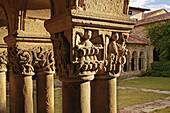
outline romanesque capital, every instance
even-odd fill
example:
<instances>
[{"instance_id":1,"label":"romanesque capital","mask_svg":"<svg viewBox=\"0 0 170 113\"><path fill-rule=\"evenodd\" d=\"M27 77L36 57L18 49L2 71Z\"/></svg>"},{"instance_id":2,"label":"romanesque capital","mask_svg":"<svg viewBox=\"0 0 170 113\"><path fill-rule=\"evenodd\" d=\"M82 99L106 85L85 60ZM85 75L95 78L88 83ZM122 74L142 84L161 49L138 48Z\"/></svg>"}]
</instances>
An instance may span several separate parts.
<instances>
[{"instance_id":1,"label":"romanesque capital","mask_svg":"<svg viewBox=\"0 0 170 113\"><path fill-rule=\"evenodd\" d=\"M9 61L12 66L13 70L14 73L19 74L25 75L28 76L34 75L35 72L42 72L42 73L46 72L50 73L54 73L55 69L54 68L54 61L53 54L52 50L46 50L41 47L30 48L28 49L24 49L18 46L14 46L16 47L12 47L8 48L8 57Z\"/></svg>"},{"instance_id":2,"label":"romanesque capital","mask_svg":"<svg viewBox=\"0 0 170 113\"><path fill-rule=\"evenodd\" d=\"M27 50L19 48L20 47L14 46L16 47L9 47L8 50L8 57L10 65L12 65L13 73L18 74L20 74L28 76L34 75L34 67L32 66L33 56L31 52L31 50Z\"/></svg>"},{"instance_id":3,"label":"romanesque capital","mask_svg":"<svg viewBox=\"0 0 170 113\"><path fill-rule=\"evenodd\" d=\"M0 72L6 72L7 70L8 59L7 58L7 53L8 52L4 51L0 53Z\"/></svg>"},{"instance_id":4,"label":"romanesque capital","mask_svg":"<svg viewBox=\"0 0 170 113\"><path fill-rule=\"evenodd\" d=\"M107 75L111 77L115 77L119 76L120 72L121 72L122 68L126 61L125 57L127 53L127 51L125 43L128 36L128 32L119 32L100 29L98 30L82 28L75 28L71 30L73 31L67 31L59 33L53 35L52 40L54 48L54 54L56 65L56 72L60 77L61 78L75 78L84 79L84 78L96 75Z\"/></svg>"},{"instance_id":5,"label":"romanesque capital","mask_svg":"<svg viewBox=\"0 0 170 113\"><path fill-rule=\"evenodd\" d=\"M44 73L45 72L50 73L54 73L55 71L54 61L54 57L53 50L47 50L41 47L35 47L37 48L33 48L32 52L33 56L33 61L32 65L34 66L36 72L40 73L40 72Z\"/></svg>"},{"instance_id":6,"label":"romanesque capital","mask_svg":"<svg viewBox=\"0 0 170 113\"><path fill-rule=\"evenodd\" d=\"M85 79L91 76L107 75L111 77L115 77L119 76L120 72L121 72L122 68L126 61L125 55L127 54L127 51L125 43L129 32L134 27L135 21L134 19L130 19L127 14L128 10L129 0L72 0L68 1L58 0L52 0L53 9L52 18L48 20L46 20L44 24L46 29L51 35L52 42L54 47L54 54L56 65L56 73L62 78Z\"/></svg>"},{"instance_id":7,"label":"romanesque capital","mask_svg":"<svg viewBox=\"0 0 170 113\"><path fill-rule=\"evenodd\" d=\"M104 66L102 71L98 71L97 75L103 75L107 78L108 77L117 77L119 76L122 69L123 69L123 65L126 63L126 59L125 57L127 54L128 50L126 48L126 44L125 46L126 40L128 37L128 33L120 32L110 31L104 32L102 31L100 32L103 39L104 44L103 44L105 49L104 50L103 55L104 53L103 58L104 62L107 62L105 66Z\"/></svg>"}]
</instances>

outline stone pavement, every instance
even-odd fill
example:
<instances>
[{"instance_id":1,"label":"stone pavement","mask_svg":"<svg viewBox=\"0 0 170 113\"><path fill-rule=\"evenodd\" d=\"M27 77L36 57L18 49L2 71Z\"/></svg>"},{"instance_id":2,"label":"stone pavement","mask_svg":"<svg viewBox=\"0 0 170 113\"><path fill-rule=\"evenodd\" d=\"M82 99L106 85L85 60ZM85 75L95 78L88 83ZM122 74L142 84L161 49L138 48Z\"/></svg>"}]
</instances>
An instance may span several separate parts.
<instances>
[{"instance_id":1,"label":"stone pavement","mask_svg":"<svg viewBox=\"0 0 170 113\"><path fill-rule=\"evenodd\" d=\"M150 89L139 88L127 87L122 87L118 86L118 89L129 89L141 91L149 92L160 93L165 94L169 94L170 96L170 91L163 91Z\"/></svg>"},{"instance_id":2,"label":"stone pavement","mask_svg":"<svg viewBox=\"0 0 170 113\"><path fill-rule=\"evenodd\" d=\"M122 110L118 111L118 113L148 113L154 111L158 109L162 109L167 107L170 106L170 97L169 97L162 99L153 101L153 102L144 103L142 104L132 106L125 108ZM118 89L129 89L142 91L151 92L166 94L170 94L170 91L163 91L148 89L140 88L124 87L118 87Z\"/></svg>"}]
</instances>

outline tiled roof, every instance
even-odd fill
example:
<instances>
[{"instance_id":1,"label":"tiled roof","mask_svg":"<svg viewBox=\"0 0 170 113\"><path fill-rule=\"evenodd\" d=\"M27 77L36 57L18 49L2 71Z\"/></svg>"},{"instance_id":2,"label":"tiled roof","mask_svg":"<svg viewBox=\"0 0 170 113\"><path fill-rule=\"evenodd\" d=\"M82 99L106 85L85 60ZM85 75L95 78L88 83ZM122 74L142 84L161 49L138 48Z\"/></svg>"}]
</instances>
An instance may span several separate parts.
<instances>
[{"instance_id":1,"label":"tiled roof","mask_svg":"<svg viewBox=\"0 0 170 113\"><path fill-rule=\"evenodd\" d=\"M170 12L156 16L148 18L143 19L139 21L137 21L135 26L143 25L146 24L154 22L166 20L170 19Z\"/></svg>"},{"instance_id":2,"label":"tiled roof","mask_svg":"<svg viewBox=\"0 0 170 113\"><path fill-rule=\"evenodd\" d=\"M164 9L162 9L154 11L144 14L144 18L147 18L154 14L164 10L164 11L168 12Z\"/></svg>"},{"instance_id":3,"label":"tiled roof","mask_svg":"<svg viewBox=\"0 0 170 113\"><path fill-rule=\"evenodd\" d=\"M129 36L128 40L127 38L127 43L132 44L147 44L149 43L144 41L131 36Z\"/></svg>"}]
</instances>

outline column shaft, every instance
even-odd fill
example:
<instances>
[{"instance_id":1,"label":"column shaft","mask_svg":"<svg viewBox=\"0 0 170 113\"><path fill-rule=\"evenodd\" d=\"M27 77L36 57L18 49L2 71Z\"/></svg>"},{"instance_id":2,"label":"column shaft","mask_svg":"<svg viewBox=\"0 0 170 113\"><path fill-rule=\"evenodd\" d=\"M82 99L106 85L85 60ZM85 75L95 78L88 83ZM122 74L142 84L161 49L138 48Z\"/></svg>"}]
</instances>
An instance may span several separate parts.
<instances>
[{"instance_id":1,"label":"column shaft","mask_svg":"<svg viewBox=\"0 0 170 113\"><path fill-rule=\"evenodd\" d=\"M53 73L49 74L45 73L37 73L36 79L37 97L37 113L54 113L54 86Z\"/></svg>"},{"instance_id":2,"label":"column shaft","mask_svg":"<svg viewBox=\"0 0 170 113\"><path fill-rule=\"evenodd\" d=\"M6 113L6 72L0 72L0 113Z\"/></svg>"},{"instance_id":3,"label":"column shaft","mask_svg":"<svg viewBox=\"0 0 170 113\"><path fill-rule=\"evenodd\" d=\"M90 106L90 82L88 81L86 82L63 82L62 86L63 100L63 113L91 113Z\"/></svg>"},{"instance_id":4,"label":"column shaft","mask_svg":"<svg viewBox=\"0 0 170 113\"><path fill-rule=\"evenodd\" d=\"M91 101L91 105L92 113L117 113L117 95L116 82L116 78L111 78L113 79L96 79L91 82L92 93L90 94L92 94Z\"/></svg>"},{"instance_id":5,"label":"column shaft","mask_svg":"<svg viewBox=\"0 0 170 113\"><path fill-rule=\"evenodd\" d=\"M10 97L10 113L15 113L15 86L14 77L12 73L12 70L9 70L9 83Z\"/></svg>"},{"instance_id":6,"label":"column shaft","mask_svg":"<svg viewBox=\"0 0 170 113\"><path fill-rule=\"evenodd\" d=\"M15 113L33 113L33 89L32 76L27 76L15 74L15 76L13 73L15 86Z\"/></svg>"},{"instance_id":7,"label":"column shaft","mask_svg":"<svg viewBox=\"0 0 170 113\"><path fill-rule=\"evenodd\" d=\"M136 70L139 70L139 58L137 56L136 63L137 65Z\"/></svg>"}]
</instances>

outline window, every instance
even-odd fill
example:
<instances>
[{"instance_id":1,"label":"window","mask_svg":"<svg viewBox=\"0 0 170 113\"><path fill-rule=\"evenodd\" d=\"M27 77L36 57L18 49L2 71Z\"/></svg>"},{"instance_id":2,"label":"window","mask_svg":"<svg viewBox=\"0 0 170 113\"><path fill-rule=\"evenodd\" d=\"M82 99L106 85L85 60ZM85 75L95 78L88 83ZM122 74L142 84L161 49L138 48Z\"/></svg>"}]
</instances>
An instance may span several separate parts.
<instances>
[{"instance_id":1,"label":"window","mask_svg":"<svg viewBox=\"0 0 170 113\"><path fill-rule=\"evenodd\" d=\"M128 14L131 15L132 15L132 11L129 11Z\"/></svg>"}]
</instances>

